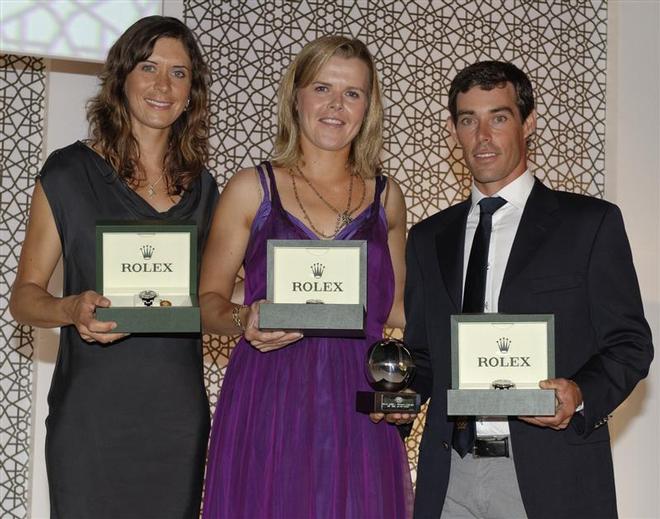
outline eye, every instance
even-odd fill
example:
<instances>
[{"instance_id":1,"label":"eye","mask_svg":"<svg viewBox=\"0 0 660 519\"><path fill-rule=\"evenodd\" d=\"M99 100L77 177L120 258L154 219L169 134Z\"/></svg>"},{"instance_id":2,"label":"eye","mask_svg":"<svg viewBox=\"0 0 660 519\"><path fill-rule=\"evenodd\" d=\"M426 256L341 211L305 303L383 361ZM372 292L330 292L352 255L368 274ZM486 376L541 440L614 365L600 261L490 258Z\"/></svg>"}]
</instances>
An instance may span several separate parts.
<instances>
[{"instance_id":1,"label":"eye","mask_svg":"<svg viewBox=\"0 0 660 519\"><path fill-rule=\"evenodd\" d=\"M469 116L464 116L466 117L461 117L459 120L459 125L461 126L468 127L474 125L475 120L474 118Z\"/></svg>"},{"instance_id":2,"label":"eye","mask_svg":"<svg viewBox=\"0 0 660 519\"><path fill-rule=\"evenodd\" d=\"M183 79L187 77L186 71L181 69L178 69L173 71L173 74L176 78Z\"/></svg>"},{"instance_id":3,"label":"eye","mask_svg":"<svg viewBox=\"0 0 660 519\"><path fill-rule=\"evenodd\" d=\"M152 72L156 71L156 66L150 63L144 63L140 65L140 70L144 72Z\"/></svg>"},{"instance_id":4,"label":"eye","mask_svg":"<svg viewBox=\"0 0 660 519\"><path fill-rule=\"evenodd\" d=\"M323 93L328 91L328 87L324 85L317 85L314 87L314 91L316 92Z\"/></svg>"},{"instance_id":5,"label":"eye","mask_svg":"<svg viewBox=\"0 0 660 519\"><path fill-rule=\"evenodd\" d=\"M493 121L496 124L503 124L507 122L508 120L508 116L504 114L498 114L494 116Z\"/></svg>"},{"instance_id":6,"label":"eye","mask_svg":"<svg viewBox=\"0 0 660 519\"><path fill-rule=\"evenodd\" d=\"M361 96L360 92L359 92L355 90L350 90L346 92L346 96L351 98L354 99L359 99Z\"/></svg>"}]
</instances>

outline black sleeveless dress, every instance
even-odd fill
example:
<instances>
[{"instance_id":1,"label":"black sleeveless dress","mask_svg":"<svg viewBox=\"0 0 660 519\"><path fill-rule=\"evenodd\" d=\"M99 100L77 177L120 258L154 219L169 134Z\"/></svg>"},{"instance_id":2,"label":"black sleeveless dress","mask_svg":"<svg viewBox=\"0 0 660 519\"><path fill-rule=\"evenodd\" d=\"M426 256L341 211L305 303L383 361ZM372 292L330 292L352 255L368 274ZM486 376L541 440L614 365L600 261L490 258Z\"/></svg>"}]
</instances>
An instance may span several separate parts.
<instances>
[{"instance_id":1,"label":"black sleeveless dress","mask_svg":"<svg viewBox=\"0 0 660 519\"><path fill-rule=\"evenodd\" d=\"M73 325L61 328L59 352L48 400L46 455L52 518L137 519L198 518L209 423L209 409L203 381L203 359L200 335L133 335L109 345L89 344L82 340ZM206 170L179 202L167 212L159 213L124 183L101 157L80 141L51 154L41 171L40 180L51 208L61 240L64 269L64 296L95 288L95 221L117 219L194 220L198 225L199 258L218 196L217 184Z\"/></svg>"}]
</instances>

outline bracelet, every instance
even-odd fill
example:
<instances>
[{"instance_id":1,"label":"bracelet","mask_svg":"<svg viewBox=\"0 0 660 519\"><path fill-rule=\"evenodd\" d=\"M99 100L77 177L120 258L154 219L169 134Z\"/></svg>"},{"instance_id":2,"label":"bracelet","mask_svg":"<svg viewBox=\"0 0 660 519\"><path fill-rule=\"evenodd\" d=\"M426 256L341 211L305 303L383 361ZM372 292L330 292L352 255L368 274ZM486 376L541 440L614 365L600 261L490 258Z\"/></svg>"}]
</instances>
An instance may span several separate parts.
<instances>
[{"instance_id":1,"label":"bracelet","mask_svg":"<svg viewBox=\"0 0 660 519\"><path fill-rule=\"evenodd\" d=\"M234 305L232 312L232 320L234 325L242 331L245 331L245 327L242 322L240 316L240 311L245 308L248 308L247 305Z\"/></svg>"}]
</instances>

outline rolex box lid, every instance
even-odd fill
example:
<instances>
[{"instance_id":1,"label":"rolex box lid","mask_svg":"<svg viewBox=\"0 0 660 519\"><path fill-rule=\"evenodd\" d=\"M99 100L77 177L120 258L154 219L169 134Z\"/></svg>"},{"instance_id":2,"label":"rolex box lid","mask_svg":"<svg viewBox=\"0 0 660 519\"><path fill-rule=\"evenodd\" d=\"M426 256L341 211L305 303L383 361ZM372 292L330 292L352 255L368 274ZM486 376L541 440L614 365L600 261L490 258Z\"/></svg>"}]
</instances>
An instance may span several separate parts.
<instances>
[{"instance_id":1,"label":"rolex box lid","mask_svg":"<svg viewBox=\"0 0 660 519\"><path fill-rule=\"evenodd\" d=\"M111 308L97 308L97 319L106 321L113 320L119 325L114 331L139 332L198 332L200 328L199 308L197 296L197 227L193 221L98 221L96 227L96 290L111 300ZM152 300L144 295L155 294Z\"/></svg>"},{"instance_id":2,"label":"rolex box lid","mask_svg":"<svg viewBox=\"0 0 660 519\"><path fill-rule=\"evenodd\" d=\"M260 305L259 325L262 330L298 330L309 336L348 337L364 337L364 319L367 302L367 280L366 276L367 250L366 240L342 240L332 241L310 240L267 240L267 302Z\"/></svg>"}]
</instances>

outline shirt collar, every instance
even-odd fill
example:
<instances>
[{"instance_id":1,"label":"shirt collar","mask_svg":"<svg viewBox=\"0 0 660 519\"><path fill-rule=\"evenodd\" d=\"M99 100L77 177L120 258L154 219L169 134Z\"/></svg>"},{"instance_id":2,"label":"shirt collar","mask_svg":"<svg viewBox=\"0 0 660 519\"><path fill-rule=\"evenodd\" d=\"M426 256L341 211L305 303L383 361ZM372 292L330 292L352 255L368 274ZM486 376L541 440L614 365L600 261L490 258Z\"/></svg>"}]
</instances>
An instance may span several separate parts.
<instances>
[{"instance_id":1,"label":"shirt collar","mask_svg":"<svg viewBox=\"0 0 660 519\"><path fill-rule=\"evenodd\" d=\"M528 168L524 173L508 184L492 196L494 197L499 196L503 198L510 204L520 210L524 209L527 200L534 186L534 176ZM471 205L470 212L474 211L481 199L487 196L481 193L473 182L471 190Z\"/></svg>"}]
</instances>

